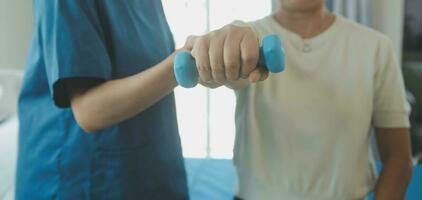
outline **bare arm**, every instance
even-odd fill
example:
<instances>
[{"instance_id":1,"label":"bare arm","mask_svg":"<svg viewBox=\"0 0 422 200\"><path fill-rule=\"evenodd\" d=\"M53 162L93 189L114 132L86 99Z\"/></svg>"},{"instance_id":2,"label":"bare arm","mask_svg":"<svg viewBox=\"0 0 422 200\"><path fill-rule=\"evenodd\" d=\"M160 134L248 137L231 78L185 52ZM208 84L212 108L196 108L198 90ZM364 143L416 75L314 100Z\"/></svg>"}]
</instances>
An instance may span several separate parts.
<instances>
[{"instance_id":1,"label":"bare arm","mask_svg":"<svg viewBox=\"0 0 422 200\"><path fill-rule=\"evenodd\" d=\"M177 85L174 75L172 65L173 63L174 53L165 60L149 69L134 75L124 78L99 83L88 79L76 79L67 81L67 88L70 95L71 105L72 110L79 125L87 132L94 132L125 120L143 111L158 101L163 97L171 92Z\"/></svg>"},{"instance_id":2,"label":"bare arm","mask_svg":"<svg viewBox=\"0 0 422 200\"><path fill-rule=\"evenodd\" d=\"M202 82L201 80L200 84L204 86L212 89L217 88L224 85L225 86L231 89L235 90L239 90L244 88L248 86L251 83L246 79L240 79L242 80L228 82L228 81L223 84L211 81L213 82Z\"/></svg>"},{"instance_id":3,"label":"bare arm","mask_svg":"<svg viewBox=\"0 0 422 200\"><path fill-rule=\"evenodd\" d=\"M383 168L375 188L375 200L404 200L406 191L411 178L412 170L410 135L408 128L376 128L376 137Z\"/></svg>"}]
</instances>

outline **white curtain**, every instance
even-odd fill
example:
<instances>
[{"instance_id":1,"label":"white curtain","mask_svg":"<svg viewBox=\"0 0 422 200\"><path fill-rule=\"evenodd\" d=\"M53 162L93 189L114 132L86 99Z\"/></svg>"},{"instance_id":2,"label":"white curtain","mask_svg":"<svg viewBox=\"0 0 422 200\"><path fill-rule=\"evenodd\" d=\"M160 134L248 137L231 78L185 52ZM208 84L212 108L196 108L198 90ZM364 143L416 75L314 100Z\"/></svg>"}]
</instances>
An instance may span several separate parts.
<instances>
[{"instance_id":1,"label":"white curtain","mask_svg":"<svg viewBox=\"0 0 422 200\"><path fill-rule=\"evenodd\" d=\"M370 0L327 0L327 5L333 12L344 16L359 23L367 25L371 25L370 20L371 22L370 15Z\"/></svg>"},{"instance_id":2,"label":"white curtain","mask_svg":"<svg viewBox=\"0 0 422 200\"><path fill-rule=\"evenodd\" d=\"M369 25L371 25L371 20L370 13L371 7L372 5L370 0L326 0L327 8L335 13L336 13L346 17L362 24ZM281 0L272 0L273 10L274 11L278 8L279 2Z\"/></svg>"}]
</instances>

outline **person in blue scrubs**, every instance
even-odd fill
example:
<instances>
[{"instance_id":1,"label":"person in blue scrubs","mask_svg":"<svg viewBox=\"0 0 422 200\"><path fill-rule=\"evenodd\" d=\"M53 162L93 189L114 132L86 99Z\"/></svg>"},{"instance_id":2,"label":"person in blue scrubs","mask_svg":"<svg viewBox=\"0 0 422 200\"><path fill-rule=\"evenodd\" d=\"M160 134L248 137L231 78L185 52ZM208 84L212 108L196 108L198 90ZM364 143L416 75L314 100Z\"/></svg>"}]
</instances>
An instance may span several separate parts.
<instances>
[{"instance_id":1,"label":"person in blue scrubs","mask_svg":"<svg viewBox=\"0 0 422 200\"><path fill-rule=\"evenodd\" d=\"M172 66L175 53L174 42L163 11L161 1L155 0L33 0L35 23L25 76L19 102L20 129L16 194L16 200L59 199L113 199L120 200L141 199L156 200L163 199L170 200L188 199L187 183L177 125L174 96L172 91L177 85L174 76Z\"/></svg>"}]
</instances>

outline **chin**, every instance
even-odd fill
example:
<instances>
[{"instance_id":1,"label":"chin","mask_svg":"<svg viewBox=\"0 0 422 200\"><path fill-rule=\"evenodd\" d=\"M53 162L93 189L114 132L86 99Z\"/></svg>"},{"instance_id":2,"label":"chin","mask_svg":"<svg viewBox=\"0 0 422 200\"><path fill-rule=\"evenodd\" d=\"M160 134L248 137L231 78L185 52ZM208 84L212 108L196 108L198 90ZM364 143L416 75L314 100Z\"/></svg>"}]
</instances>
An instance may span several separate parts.
<instances>
[{"instance_id":1,"label":"chin","mask_svg":"<svg viewBox=\"0 0 422 200\"><path fill-rule=\"evenodd\" d=\"M289 11L296 12L309 12L317 10L324 6L325 0L280 0L281 4L281 6L285 9Z\"/></svg>"}]
</instances>

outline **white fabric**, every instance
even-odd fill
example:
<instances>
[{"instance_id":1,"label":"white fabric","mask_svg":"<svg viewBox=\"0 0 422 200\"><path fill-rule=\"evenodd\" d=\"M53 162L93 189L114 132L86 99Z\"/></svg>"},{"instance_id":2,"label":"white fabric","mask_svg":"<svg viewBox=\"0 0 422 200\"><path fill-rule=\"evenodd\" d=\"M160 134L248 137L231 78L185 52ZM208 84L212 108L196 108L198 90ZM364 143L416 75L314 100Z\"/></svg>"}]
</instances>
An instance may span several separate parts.
<instances>
[{"instance_id":1,"label":"white fabric","mask_svg":"<svg viewBox=\"0 0 422 200\"><path fill-rule=\"evenodd\" d=\"M21 70L4 69L0 69L0 200L10 200L14 199L14 192L17 151L18 127L17 104L23 73Z\"/></svg>"},{"instance_id":2,"label":"white fabric","mask_svg":"<svg viewBox=\"0 0 422 200\"><path fill-rule=\"evenodd\" d=\"M273 17L269 17L247 24L236 22L234 24L251 26L261 37L268 34L277 34L282 38L286 54L286 69L283 73L270 75L269 79L236 92L237 97L236 120L236 137L234 157L239 179L239 196L247 200L271 200L278 199L301 200L346 200L363 199L375 184L376 178L371 165L368 149L368 140L370 131L373 125L379 127L409 127L408 113L410 109L406 100L401 72L395 57L390 40L381 34L339 16L329 29L316 37L304 41L297 35L281 27ZM305 43L310 46L310 52L304 52Z\"/></svg>"},{"instance_id":3,"label":"white fabric","mask_svg":"<svg viewBox=\"0 0 422 200\"><path fill-rule=\"evenodd\" d=\"M14 114L16 113L17 101L20 89L22 78L22 71L18 70L12 70L0 69L0 123L10 117Z\"/></svg>"},{"instance_id":4,"label":"white fabric","mask_svg":"<svg viewBox=\"0 0 422 200\"><path fill-rule=\"evenodd\" d=\"M15 172L16 172L17 147L18 133L18 119L16 115L13 116L6 121L0 124L0 200L10 200L14 199Z\"/></svg>"}]
</instances>

